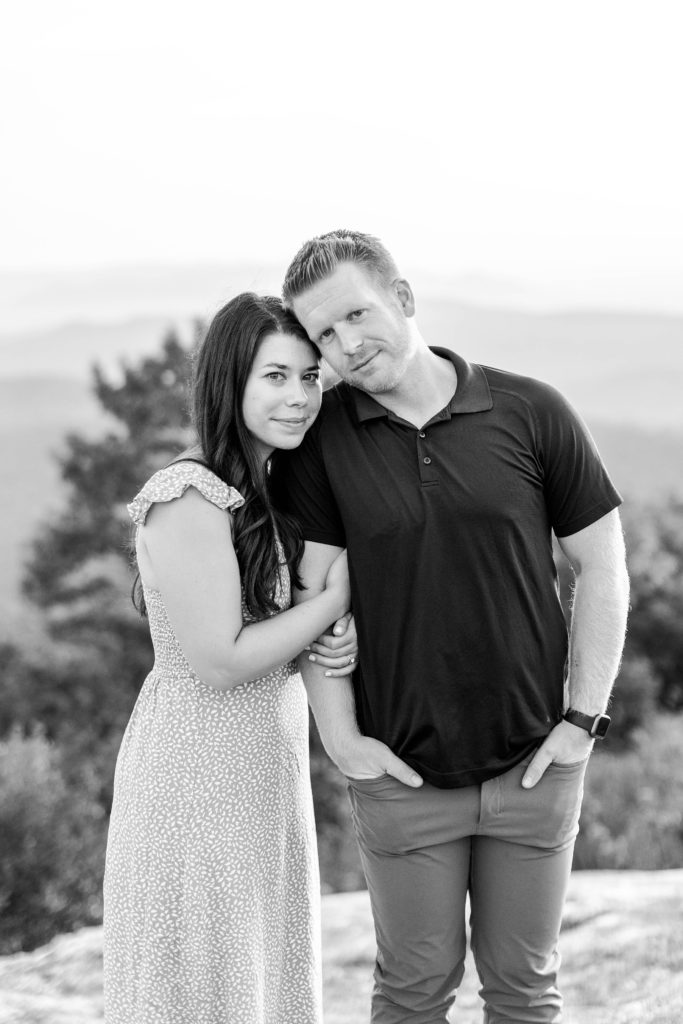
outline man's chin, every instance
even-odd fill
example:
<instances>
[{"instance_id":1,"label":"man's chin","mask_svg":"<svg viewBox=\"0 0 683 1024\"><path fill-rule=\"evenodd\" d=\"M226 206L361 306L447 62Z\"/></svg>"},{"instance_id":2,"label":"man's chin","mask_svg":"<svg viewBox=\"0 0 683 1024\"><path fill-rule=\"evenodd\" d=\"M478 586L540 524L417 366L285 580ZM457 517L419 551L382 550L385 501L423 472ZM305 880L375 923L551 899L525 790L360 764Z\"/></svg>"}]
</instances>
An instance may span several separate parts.
<instances>
[{"instance_id":1,"label":"man's chin","mask_svg":"<svg viewBox=\"0 0 683 1024\"><path fill-rule=\"evenodd\" d=\"M395 388L396 382L370 374L366 375L359 374L355 375L346 375L342 378L349 384L372 395L386 394Z\"/></svg>"}]
</instances>

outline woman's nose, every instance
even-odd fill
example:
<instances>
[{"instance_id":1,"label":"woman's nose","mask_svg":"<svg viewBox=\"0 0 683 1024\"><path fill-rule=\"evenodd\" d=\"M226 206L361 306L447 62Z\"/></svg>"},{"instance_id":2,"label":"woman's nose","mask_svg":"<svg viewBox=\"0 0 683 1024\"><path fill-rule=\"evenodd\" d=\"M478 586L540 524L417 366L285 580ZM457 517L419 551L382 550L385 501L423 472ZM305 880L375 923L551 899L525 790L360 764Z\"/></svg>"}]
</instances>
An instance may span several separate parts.
<instances>
[{"instance_id":1,"label":"woman's nose","mask_svg":"<svg viewBox=\"0 0 683 1024\"><path fill-rule=\"evenodd\" d=\"M290 382L286 401L288 405L295 406L301 406L306 404L308 400L308 395L302 381L298 380L294 380Z\"/></svg>"}]
</instances>

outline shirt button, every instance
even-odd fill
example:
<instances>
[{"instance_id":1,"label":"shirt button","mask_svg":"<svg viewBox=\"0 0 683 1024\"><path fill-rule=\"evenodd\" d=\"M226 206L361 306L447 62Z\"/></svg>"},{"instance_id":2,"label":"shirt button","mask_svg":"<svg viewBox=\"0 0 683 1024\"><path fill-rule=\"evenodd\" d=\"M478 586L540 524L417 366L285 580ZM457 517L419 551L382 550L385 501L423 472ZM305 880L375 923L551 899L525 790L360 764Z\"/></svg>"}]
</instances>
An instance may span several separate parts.
<instances>
[{"instance_id":1,"label":"shirt button","mask_svg":"<svg viewBox=\"0 0 683 1024\"><path fill-rule=\"evenodd\" d=\"M417 435L421 438L425 438L426 437L426 433L424 432L419 432L419 435Z\"/></svg>"},{"instance_id":2,"label":"shirt button","mask_svg":"<svg viewBox=\"0 0 683 1024\"><path fill-rule=\"evenodd\" d=\"M430 457L425 457L423 460L424 464L427 465L431 464L431 460L432 461Z\"/></svg>"}]
</instances>

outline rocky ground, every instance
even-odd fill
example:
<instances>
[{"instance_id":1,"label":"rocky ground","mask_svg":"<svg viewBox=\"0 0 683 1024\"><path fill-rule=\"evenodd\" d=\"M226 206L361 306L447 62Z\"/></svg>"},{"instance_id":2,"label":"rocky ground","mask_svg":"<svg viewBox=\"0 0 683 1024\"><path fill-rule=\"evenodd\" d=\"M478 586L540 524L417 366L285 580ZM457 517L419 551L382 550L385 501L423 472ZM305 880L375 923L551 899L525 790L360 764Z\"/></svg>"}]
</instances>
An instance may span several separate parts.
<instances>
[{"instance_id":1,"label":"rocky ground","mask_svg":"<svg viewBox=\"0 0 683 1024\"><path fill-rule=\"evenodd\" d=\"M577 872L573 876L564 922L562 982L566 1000L565 1024L683 1024L683 870L655 872ZM95 1024L102 1020L101 973L101 928L89 928L60 938L32 953L0 958L0 1024ZM367 1024L374 944L366 892L328 895L323 898L325 993L325 1024ZM470 960L453 1017L453 1024L481 1024L482 1016L476 974Z\"/></svg>"}]
</instances>

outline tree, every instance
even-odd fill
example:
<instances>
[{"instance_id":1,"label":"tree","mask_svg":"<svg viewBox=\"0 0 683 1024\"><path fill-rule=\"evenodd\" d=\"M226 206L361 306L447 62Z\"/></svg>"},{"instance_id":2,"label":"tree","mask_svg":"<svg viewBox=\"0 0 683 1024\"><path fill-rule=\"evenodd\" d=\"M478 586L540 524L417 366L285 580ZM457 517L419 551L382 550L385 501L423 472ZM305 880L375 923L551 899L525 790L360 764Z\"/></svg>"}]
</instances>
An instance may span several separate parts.
<instances>
[{"instance_id":1,"label":"tree","mask_svg":"<svg viewBox=\"0 0 683 1024\"><path fill-rule=\"evenodd\" d=\"M39 730L25 738L16 727L0 745L0 955L32 948L50 940L55 934L82 925L96 923L101 916L101 869L104 851L103 811L97 799L93 777L84 778L78 788L68 786L61 768L62 755L58 747L47 742Z\"/></svg>"},{"instance_id":2,"label":"tree","mask_svg":"<svg viewBox=\"0 0 683 1024\"><path fill-rule=\"evenodd\" d=\"M26 596L43 611L50 644L47 651L24 653L4 651L5 659L14 659L14 679L23 676L22 725L38 720L49 738L57 739L65 752L67 773L76 769L84 758L106 759L110 767L101 771L106 791L110 787L112 756L142 680L151 666L152 656L147 626L129 601L132 579L130 569L132 532L126 506L148 476L180 452L188 444L190 423L187 395L190 367L189 352L171 332L164 341L158 356L144 359L137 367L124 366L121 383L111 383L96 366L93 372L94 391L108 418L105 436L93 441L73 433L66 438L66 452L60 459L62 477L69 489L64 510L54 521L47 523L35 539L23 586Z\"/></svg>"},{"instance_id":3,"label":"tree","mask_svg":"<svg viewBox=\"0 0 683 1024\"><path fill-rule=\"evenodd\" d=\"M659 684L658 700L661 707L673 711L683 710L683 563L683 498L673 495L669 501L655 508L631 512L625 521L632 589L629 635L629 649L649 662Z\"/></svg>"},{"instance_id":4,"label":"tree","mask_svg":"<svg viewBox=\"0 0 683 1024\"><path fill-rule=\"evenodd\" d=\"M37 535L24 581L24 592L44 613L48 639L47 646L27 652L10 644L0 646L0 668L5 667L5 684L0 693L0 735L19 723L27 735L38 722L46 738L58 742L61 773L74 792L82 791L94 773L99 782L99 800L105 812L109 808L116 751L140 686L153 660L148 628L129 602L132 577L130 570L131 525L125 506L150 475L186 447L191 439L188 404L189 354L173 333L167 337L158 356L125 368L121 382L114 385L96 367L93 377L94 391L110 421L106 434L94 442L72 433L66 440L66 451L61 460L61 474L69 489L64 511ZM325 755L314 727L311 733L311 762L326 888L353 888L361 884L361 872L350 830L343 781Z\"/></svg>"},{"instance_id":5,"label":"tree","mask_svg":"<svg viewBox=\"0 0 683 1024\"><path fill-rule=\"evenodd\" d=\"M34 876L23 875L13 860L0 885L0 898L16 923L24 913L37 924L25 942L44 941L60 929L94 919L116 751L141 684L153 661L147 626L129 601L131 527L125 506L149 476L185 448L191 436L186 386L190 375L189 353L171 333L156 356L124 368L121 382L113 383L95 368L92 384L108 421L104 436L93 441L72 433L67 439L60 467L68 492L63 512L42 528L35 540L24 583L25 594L44 612L46 641L27 651L20 642L0 644L0 736L13 738L5 753L5 764L23 766L22 785L0 793L0 812L16 823L13 842L34 853L46 835L47 860L33 859ZM611 713L616 721L611 734L624 746L652 714L656 697L665 708L683 707L683 632L683 502L674 499L664 508L627 516L626 527L633 587L629 645ZM356 887L363 883L351 834L343 780L324 754L316 730L311 731L311 764L324 885L329 889ZM88 879L81 885L68 865L78 860L68 836L78 836L89 858ZM30 881L54 862L63 864L44 891ZM572 574L566 565L560 568L566 596ZM34 774L41 799L34 799L28 780ZM34 813L14 813L23 803L34 803ZM53 791L58 813L53 815L47 790Z\"/></svg>"},{"instance_id":6,"label":"tree","mask_svg":"<svg viewBox=\"0 0 683 1024\"><path fill-rule=\"evenodd\" d=\"M631 605L623 660L609 710L612 720L608 744L611 748L628 747L636 737L637 731L658 710L677 712L683 710L683 538L683 498L672 496L657 507L626 505L623 520L631 585ZM564 611L569 623L571 589L573 578L571 569L558 548L556 554Z\"/></svg>"}]
</instances>

